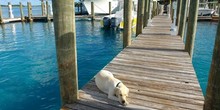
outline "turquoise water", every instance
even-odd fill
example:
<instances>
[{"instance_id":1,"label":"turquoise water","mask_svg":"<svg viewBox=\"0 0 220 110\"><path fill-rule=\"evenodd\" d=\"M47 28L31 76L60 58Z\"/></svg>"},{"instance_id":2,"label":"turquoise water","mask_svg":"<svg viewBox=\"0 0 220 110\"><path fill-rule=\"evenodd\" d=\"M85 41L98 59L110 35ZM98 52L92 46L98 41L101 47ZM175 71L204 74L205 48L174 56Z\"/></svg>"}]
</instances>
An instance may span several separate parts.
<instances>
[{"instance_id":1,"label":"turquoise water","mask_svg":"<svg viewBox=\"0 0 220 110\"><path fill-rule=\"evenodd\" d=\"M15 23L0 25L0 98L0 110L22 110L26 109L35 110L57 110L60 106L60 99L58 75L54 36L53 23L49 22L47 23L36 22L32 23ZM116 55L122 50L122 31L106 30L99 28L99 22L81 21L76 21L78 62L79 86L80 88L88 81ZM196 37L193 60L193 65L195 69L204 94L205 94L207 82L211 61L213 48L217 26L217 23L205 22L198 22L197 32ZM41 15L40 7L34 9L33 14L36 15ZM3 17L8 17L7 8L3 8ZM17 18L20 16L18 8L14 10L14 14ZM24 10L25 15L28 13Z\"/></svg>"},{"instance_id":2,"label":"turquoise water","mask_svg":"<svg viewBox=\"0 0 220 110\"><path fill-rule=\"evenodd\" d=\"M53 23L49 22L50 23L14 23L2 25L0 29L0 74L0 110L22 110L24 109L37 110L41 109L48 110L48 109L55 110L59 109L60 105L60 98L58 76L55 46L54 36ZM110 30L104 30L99 28L99 22L83 21L76 21L77 38L78 62L79 86L80 88L88 81L101 69L116 55L122 50L122 32L118 31Z\"/></svg>"},{"instance_id":3,"label":"turquoise water","mask_svg":"<svg viewBox=\"0 0 220 110\"><path fill-rule=\"evenodd\" d=\"M215 38L217 30L217 22L198 22L195 43L193 59L193 65L195 70L202 89L204 96L206 93L206 89L208 78L208 76L210 68L212 57L213 50L214 46Z\"/></svg>"}]
</instances>

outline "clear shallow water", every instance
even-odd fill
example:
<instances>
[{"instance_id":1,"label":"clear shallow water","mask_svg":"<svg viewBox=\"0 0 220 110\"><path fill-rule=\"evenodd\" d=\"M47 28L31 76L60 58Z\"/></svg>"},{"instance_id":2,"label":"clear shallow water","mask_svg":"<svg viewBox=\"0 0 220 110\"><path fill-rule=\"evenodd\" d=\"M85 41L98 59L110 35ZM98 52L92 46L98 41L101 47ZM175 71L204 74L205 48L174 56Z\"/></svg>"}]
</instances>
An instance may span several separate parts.
<instances>
[{"instance_id":1,"label":"clear shallow water","mask_svg":"<svg viewBox=\"0 0 220 110\"><path fill-rule=\"evenodd\" d=\"M15 23L2 25L0 29L0 97L0 110L21 110L26 109L37 110L41 109L48 110L55 110L59 109L60 105L60 99L59 86L55 47L53 23ZM77 39L78 63L79 87L81 87L88 81L101 69L116 55L122 50L122 34L120 31L108 30L104 30L99 28L99 22L81 21L76 21Z\"/></svg>"},{"instance_id":2,"label":"clear shallow water","mask_svg":"<svg viewBox=\"0 0 220 110\"><path fill-rule=\"evenodd\" d=\"M0 102L0 110L22 110L26 109L37 110L58 110L60 106L60 99L58 75L57 67L53 25L53 23L38 23L14 23L1 25L0 30ZM79 80L79 87L82 87L86 83L116 55L122 50L122 32L118 31L100 29L99 22L81 21L76 22L78 68ZM193 61L193 65L195 70L204 94L205 94L207 82L211 61L213 48L217 26L217 23L203 22L198 22ZM40 15L41 13L40 7L33 7L33 15ZM20 14L18 7L17 9L14 9L14 16L19 18ZM3 8L3 16L8 17L7 8ZM24 7L24 14L27 15L27 9Z\"/></svg>"},{"instance_id":3,"label":"clear shallow water","mask_svg":"<svg viewBox=\"0 0 220 110\"><path fill-rule=\"evenodd\" d=\"M208 78L208 76L212 59L212 57L214 45L217 29L217 22L198 22L195 43L193 59L193 65L195 70L202 89L204 96L206 93L206 89Z\"/></svg>"}]
</instances>

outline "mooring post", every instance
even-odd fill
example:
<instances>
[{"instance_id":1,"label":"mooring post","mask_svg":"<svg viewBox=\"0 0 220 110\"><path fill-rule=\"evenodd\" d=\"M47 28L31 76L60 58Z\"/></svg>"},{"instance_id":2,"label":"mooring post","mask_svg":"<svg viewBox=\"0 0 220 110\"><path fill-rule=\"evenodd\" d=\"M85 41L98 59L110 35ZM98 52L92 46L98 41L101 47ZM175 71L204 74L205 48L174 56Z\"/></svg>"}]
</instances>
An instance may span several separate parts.
<instances>
[{"instance_id":1,"label":"mooring post","mask_svg":"<svg viewBox=\"0 0 220 110\"><path fill-rule=\"evenodd\" d=\"M0 6L0 25L3 21L2 10L1 3Z\"/></svg>"},{"instance_id":2,"label":"mooring post","mask_svg":"<svg viewBox=\"0 0 220 110\"><path fill-rule=\"evenodd\" d=\"M196 35L195 37L196 33L197 21L198 12L199 0L190 0L189 16L188 19L187 34L186 38L185 49L189 54L191 57L192 59L193 53L194 43L195 39Z\"/></svg>"},{"instance_id":3,"label":"mooring post","mask_svg":"<svg viewBox=\"0 0 220 110\"><path fill-rule=\"evenodd\" d=\"M123 39L123 48L124 48L130 45L131 43L131 36L132 22L132 0L125 0L124 3L124 24Z\"/></svg>"},{"instance_id":4,"label":"mooring post","mask_svg":"<svg viewBox=\"0 0 220 110\"><path fill-rule=\"evenodd\" d=\"M136 34L136 36L137 36L142 33L143 28L143 24L144 10L144 6L145 2L144 1L146 0L138 0L138 5L137 18Z\"/></svg>"},{"instance_id":5,"label":"mooring post","mask_svg":"<svg viewBox=\"0 0 220 110\"><path fill-rule=\"evenodd\" d=\"M109 2L109 15L111 15L111 9L112 11L111 6L111 2Z\"/></svg>"},{"instance_id":6,"label":"mooring post","mask_svg":"<svg viewBox=\"0 0 220 110\"><path fill-rule=\"evenodd\" d=\"M24 19L23 10L23 6L21 2L19 3L20 5L20 10L21 20L23 23Z\"/></svg>"},{"instance_id":7,"label":"mooring post","mask_svg":"<svg viewBox=\"0 0 220 110\"><path fill-rule=\"evenodd\" d=\"M182 3L180 4L182 4L179 18L180 18L179 23L180 21L178 28L179 26L178 32L178 36L179 34L182 38L183 40L184 38L185 32L186 20L187 16L187 12L188 8L187 9L188 1L189 0L181 0Z\"/></svg>"},{"instance_id":8,"label":"mooring post","mask_svg":"<svg viewBox=\"0 0 220 110\"><path fill-rule=\"evenodd\" d=\"M169 5L173 4L171 2L171 0L170 0L168 5L167 6L167 14L169 19L171 15L171 7L173 7ZM172 17L171 18L172 20Z\"/></svg>"},{"instance_id":9,"label":"mooring post","mask_svg":"<svg viewBox=\"0 0 220 110\"><path fill-rule=\"evenodd\" d=\"M174 11L173 19L173 23L172 23L170 31L171 31L171 35L175 35L176 36L178 32L177 31L176 21L177 19L177 1L175 0L172 2L172 9L174 10L173 13Z\"/></svg>"},{"instance_id":10,"label":"mooring post","mask_svg":"<svg viewBox=\"0 0 220 110\"><path fill-rule=\"evenodd\" d=\"M91 2L91 17L92 21L93 21L95 17L94 8L94 2Z\"/></svg>"},{"instance_id":11,"label":"mooring post","mask_svg":"<svg viewBox=\"0 0 220 110\"><path fill-rule=\"evenodd\" d=\"M149 1L149 17L147 26L152 26L152 11L153 3L152 2L154 1L150 0Z\"/></svg>"},{"instance_id":12,"label":"mooring post","mask_svg":"<svg viewBox=\"0 0 220 110\"><path fill-rule=\"evenodd\" d=\"M152 19L155 15L156 17L156 1L153 1L153 12L152 16L153 14Z\"/></svg>"},{"instance_id":13,"label":"mooring post","mask_svg":"<svg viewBox=\"0 0 220 110\"><path fill-rule=\"evenodd\" d=\"M46 1L46 5L47 15L47 21L50 21L50 10L49 7L50 9L48 1Z\"/></svg>"},{"instance_id":14,"label":"mooring post","mask_svg":"<svg viewBox=\"0 0 220 110\"><path fill-rule=\"evenodd\" d=\"M148 23L149 13L149 3L150 1L149 0L145 0L144 13L144 18L143 23L144 21L143 26L144 27L146 27Z\"/></svg>"},{"instance_id":15,"label":"mooring post","mask_svg":"<svg viewBox=\"0 0 220 110\"><path fill-rule=\"evenodd\" d=\"M32 16L32 7L30 2L27 2L28 10L28 21L31 21L29 22L33 21Z\"/></svg>"},{"instance_id":16,"label":"mooring post","mask_svg":"<svg viewBox=\"0 0 220 110\"><path fill-rule=\"evenodd\" d=\"M14 18L12 6L10 2L8 2L8 8L9 14L9 18Z\"/></svg>"},{"instance_id":17,"label":"mooring post","mask_svg":"<svg viewBox=\"0 0 220 110\"><path fill-rule=\"evenodd\" d=\"M220 73L219 75L220 71L220 58L219 60L220 52L220 18L219 18L217 30L215 41L215 45L214 47L212 60L211 67L209 75L208 83L206 93L205 102L203 110L220 110ZM219 4L220 4L220 0L219 0ZM220 15L220 12L219 13Z\"/></svg>"},{"instance_id":18,"label":"mooring post","mask_svg":"<svg viewBox=\"0 0 220 110\"><path fill-rule=\"evenodd\" d=\"M176 20L176 24L174 25L179 26L179 23L180 13L182 5L181 3L183 3L181 1L183 0L177 0L177 10L176 14L177 16Z\"/></svg>"},{"instance_id":19,"label":"mooring post","mask_svg":"<svg viewBox=\"0 0 220 110\"><path fill-rule=\"evenodd\" d=\"M56 44L57 58L59 74L60 86L60 90L62 102L62 105L73 103L77 101L79 97L78 94L78 86L77 65L77 59L76 44L76 40L75 19L75 8L74 4L75 0L52 0L53 9L54 21L55 38Z\"/></svg>"},{"instance_id":20,"label":"mooring post","mask_svg":"<svg viewBox=\"0 0 220 110\"><path fill-rule=\"evenodd\" d=\"M41 3L42 16L45 16L45 8L44 1L42 0Z\"/></svg>"}]
</instances>

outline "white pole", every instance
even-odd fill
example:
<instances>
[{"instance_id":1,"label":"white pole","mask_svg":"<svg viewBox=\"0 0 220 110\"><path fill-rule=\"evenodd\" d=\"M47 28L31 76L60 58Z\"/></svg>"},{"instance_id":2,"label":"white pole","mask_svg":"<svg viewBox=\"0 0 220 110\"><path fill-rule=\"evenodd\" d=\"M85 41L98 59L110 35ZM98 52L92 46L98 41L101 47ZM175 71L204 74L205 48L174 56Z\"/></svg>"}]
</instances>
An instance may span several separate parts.
<instances>
[{"instance_id":1,"label":"white pole","mask_svg":"<svg viewBox=\"0 0 220 110\"><path fill-rule=\"evenodd\" d=\"M177 28L176 24L177 12L177 2L175 1L174 0L173 5L174 12L173 21L174 21L171 26L171 35L177 35Z\"/></svg>"},{"instance_id":2,"label":"white pole","mask_svg":"<svg viewBox=\"0 0 220 110\"><path fill-rule=\"evenodd\" d=\"M152 26L152 18L151 20L152 14L153 2L153 0L150 0L150 4L149 17L147 26Z\"/></svg>"},{"instance_id":3,"label":"white pole","mask_svg":"<svg viewBox=\"0 0 220 110\"><path fill-rule=\"evenodd\" d=\"M169 19L170 17L170 5L171 4L167 5L167 13Z\"/></svg>"},{"instance_id":4,"label":"white pole","mask_svg":"<svg viewBox=\"0 0 220 110\"><path fill-rule=\"evenodd\" d=\"M161 4L160 7L161 5L160 15L163 15L164 9L164 5Z\"/></svg>"},{"instance_id":5,"label":"white pole","mask_svg":"<svg viewBox=\"0 0 220 110\"><path fill-rule=\"evenodd\" d=\"M49 5L50 11L50 15L53 15L52 5Z\"/></svg>"},{"instance_id":6,"label":"white pole","mask_svg":"<svg viewBox=\"0 0 220 110\"><path fill-rule=\"evenodd\" d=\"M11 3L8 3L9 14L9 18L14 18L12 7Z\"/></svg>"}]
</instances>

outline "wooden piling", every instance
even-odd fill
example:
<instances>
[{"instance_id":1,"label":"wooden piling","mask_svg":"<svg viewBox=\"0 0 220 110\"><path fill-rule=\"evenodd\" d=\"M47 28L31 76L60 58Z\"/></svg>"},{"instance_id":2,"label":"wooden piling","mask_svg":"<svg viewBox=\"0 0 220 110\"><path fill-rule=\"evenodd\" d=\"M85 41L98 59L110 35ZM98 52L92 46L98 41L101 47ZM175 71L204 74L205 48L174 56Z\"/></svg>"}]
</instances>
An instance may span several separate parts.
<instances>
[{"instance_id":1,"label":"wooden piling","mask_svg":"<svg viewBox=\"0 0 220 110\"><path fill-rule=\"evenodd\" d=\"M42 16L45 16L45 6L43 1L41 1L41 4Z\"/></svg>"},{"instance_id":2,"label":"wooden piling","mask_svg":"<svg viewBox=\"0 0 220 110\"><path fill-rule=\"evenodd\" d=\"M50 21L50 12L49 5L48 1L46 1L46 5L47 15L47 21Z\"/></svg>"},{"instance_id":3,"label":"wooden piling","mask_svg":"<svg viewBox=\"0 0 220 110\"><path fill-rule=\"evenodd\" d=\"M109 4L109 15L111 15L111 6L112 6L110 1Z\"/></svg>"},{"instance_id":4,"label":"wooden piling","mask_svg":"<svg viewBox=\"0 0 220 110\"><path fill-rule=\"evenodd\" d=\"M95 17L94 8L94 2L91 2L91 18L93 21Z\"/></svg>"},{"instance_id":5,"label":"wooden piling","mask_svg":"<svg viewBox=\"0 0 220 110\"><path fill-rule=\"evenodd\" d=\"M1 4L0 7L0 25L3 21L2 10Z\"/></svg>"},{"instance_id":6,"label":"wooden piling","mask_svg":"<svg viewBox=\"0 0 220 110\"><path fill-rule=\"evenodd\" d=\"M179 34L182 38L183 40L185 33L185 29L186 23L187 13L188 7L187 9L188 1L189 0L181 0L182 3L180 4L182 4L180 13L179 16L180 14L179 19L180 17L178 28L179 26L178 32L178 36Z\"/></svg>"},{"instance_id":7,"label":"wooden piling","mask_svg":"<svg viewBox=\"0 0 220 110\"><path fill-rule=\"evenodd\" d=\"M32 16L32 7L30 2L27 2L28 10L28 21L33 21Z\"/></svg>"},{"instance_id":8,"label":"wooden piling","mask_svg":"<svg viewBox=\"0 0 220 110\"><path fill-rule=\"evenodd\" d=\"M198 9L199 4L199 0L190 0L189 14L188 21L187 34L186 38L185 49L189 54L191 57L192 59L193 54L194 44L196 32L197 23Z\"/></svg>"},{"instance_id":9,"label":"wooden piling","mask_svg":"<svg viewBox=\"0 0 220 110\"><path fill-rule=\"evenodd\" d=\"M146 27L148 23L149 15L149 3L150 1L149 0L145 0L144 14L144 18L143 23L144 21L143 26L144 27Z\"/></svg>"},{"instance_id":10,"label":"wooden piling","mask_svg":"<svg viewBox=\"0 0 220 110\"><path fill-rule=\"evenodd\" d=\"M54 21L55 37L56 44L57 58L59 74L60 84L61 97L62 101L62 105L73 103L77 101L79 96L78 95L78 86L77 65L77 61L76 44L76 40L75 19L75 8L74 4L75 0L52 0L53 8Z\"/></svg>"},{"instance_id":11,"label":"wooden piling","mask_svg":"<svg viewBox=\"0 0 220 110\"><path fill-rule=\"evenodd\" d=\"M152 19L155 15L156 17L156 1L153 1L153 5L152 14Z\"/></svg>"},{"instance_id":12,"label":"wooden piling","mask_svg":"<svg viewBox=\"0 0 220 110\"><path fill-rule=\"evenodd\" d=\"M205 100L204 109L202 110L220 110L220 79L220 58L219 60L220 52L220 19L219 17L217 32L215 41L215 45L214 47L212 60L211 67L209 75L208 83L207 88ZM219 2L220 4L220 1Z\"/></svg>"},{"instance_id":13,"label":"wooden piling","mask_svg":"<svg viewBox=\"0 0 220 110\"><path fill-rule=\"evenodd\" d=\"M20 12L21 20L23 23L24 19L25 21L23 11L23 6L21 2L19 3L20 5Z\"/></svg>"},{"instance_id":14,"label":"wooden piling","mask_svg":"<svg viewBox=\"0 0 220 110\"><path fill-rule=\"evenodd\" d=\"M136 36L137 36L142 33L143 28L143 24L144 10L145 0L138 0L138 5L137 18L136 34Z\"/></svg>"},{"instance_id":15,"label":"wooden piling","mask_svg":"<svg viewBox=\"0 0 220 110\"><path fill-rule=\"evenodd\" d=\"M131 35L132 21L132 0L125 0L124 3L124 24L123 39L123 48L127 47L127 46L131 45Z\"/></svg>"},{"instance_id":16,"label":"wooden piling","mask_svg":"<svg viewBox=\"0 0 220 110\"><path fill-rule=\"evenodd\" d=\"M181 5L182 1L181 3L182 0L177 0L177 14L176 12L177 17L176 22L176 26L179 26L179 22L181 10L182 8L182 3Z\"/></svg>"}]
</instances>

